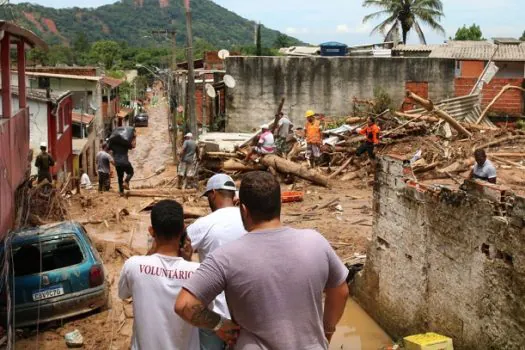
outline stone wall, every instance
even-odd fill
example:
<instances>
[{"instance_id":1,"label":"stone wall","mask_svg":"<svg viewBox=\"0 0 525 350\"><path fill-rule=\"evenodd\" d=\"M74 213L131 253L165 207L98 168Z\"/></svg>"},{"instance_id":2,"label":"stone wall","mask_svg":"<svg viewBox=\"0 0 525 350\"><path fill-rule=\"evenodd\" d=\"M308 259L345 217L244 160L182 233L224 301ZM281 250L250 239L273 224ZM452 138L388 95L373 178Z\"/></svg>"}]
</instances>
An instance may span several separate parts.
<instances>
[{"instance_id":1,"label":"stone wall","mask_svg":"<svg viewBox=\"0 0 525 350\"><path fill-rule=\"evenodd\" d=\"M340 58L314 57L230 57L226 59L226 72L236 79L237 86L233 89L228 89L227 104L227 131L249 131L272 119L282 97L286 98L284 110L296 124L303 124L305 110L312 109L329 116L344 116L351 114L353 97L364 98L371 98L375 87L383 87L400 107L404 99L406 82L417 82L428 83L428 91L429 97L437 100L454 96L454 60L415 58L344 57Z\"/></svg>"},{"instance_id":2,"label":"stone wall","mask_svg":"<svg viewBox=\"0 0 525 350\"><path fill-rule=\"evenodd\" d=\"M523 349L525 345L525 219L525 198L516 196L499 186L479 182L467 181L464 191L454 191L416 184L403 178L402 160L384 156L378 167L374 192L374 219L373 236L365 268L356 281L354 293L360 303L394 339L421 332L433 331L452 337L456 349Z\"/></svg>"}]
</instances>

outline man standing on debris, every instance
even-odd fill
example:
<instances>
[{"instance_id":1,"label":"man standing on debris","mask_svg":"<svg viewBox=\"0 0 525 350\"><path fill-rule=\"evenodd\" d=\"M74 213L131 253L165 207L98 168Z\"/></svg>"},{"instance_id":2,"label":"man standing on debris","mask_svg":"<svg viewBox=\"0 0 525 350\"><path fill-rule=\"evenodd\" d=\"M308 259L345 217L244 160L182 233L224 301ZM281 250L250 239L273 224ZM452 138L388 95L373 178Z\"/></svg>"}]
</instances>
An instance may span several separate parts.
<instances>
[{"instance_id":1,"label":"man standing on debris","mask_svg":"<svg viewBox=\"0 0 525 350\"><path fill-rule=\"evenodd\" d=\"M194 176L196 175L197 167L198 150L197 143L193 139L193 133L187 133L184 138L185 139L182 148L180 156L180 162L178 168L178 183L177 188L182 189L184 181L186 181L186 187L193 186Z\"/></svg>"},{"instance_id":2,"label":"man standing on debris","mask_svg":"<svg viewBox=\"0 0 525 350\"><path fill-rule=\"evenodd\" d=\"M207 197L212 213L204 217L199 219L187 228L188 235L191 241L193 249L198 252L200 262L202 262L216 249L243 236L247 232L244 228L239 208L234 206L234 200L236 193L236 187L232 178L225 174L217 174L209 179L204 196ZM212 330L205 329L201 329L200 334L201 350L223 350L226 345ZM220 293L215 300L214 308L221 317L229 319L230 315L224 293Z\"/></svg>"},{"instance_id":3,"label":"man standing on debris","mask_svg":"<svg viewBox=\"0 0 525 350\"><path fill-rule=\"evenodd\" d=\"M53 165L54 167L55 162L51 155L47 151L47 142L41 142L40 147L41 153L37 157L35 161L35 165L38 169L38 177L37 182L40 183L46 178L51 185L53 181L51 174L50 169Z\"/></svg>"},{"instance_id":4,"label":"man standing on debris","mask_svg":"<svg viewBox=\"0 0 525 350\"><path fill-rule=\"evenodd\" d=\"M357 129L358 133L365 136L366 138L365 140L357 150L356 153L357 156L361 156L363 153L367 152L370 159L373 160L375 159L374 147L379 143L379 137L380 129L376 122L374 117L370 117L368 120L368 124L365 128L361 129Z\"/></svg>"},{"instance_id":5,"label":"man standing on debris","mask_svg":"<svg viewBox=\"0 0 525 350\"><path fill-rule=\"evenodd\" d=\"M198 270L184 286L176 301L175 310L183 319L199 328L216 329L224 324L231 325L230 321L207 309L207 305L224 290L232 317L241 328L235 349L328 349L329 342L343 313L349 292L346 282L348 270L337 256L327 240L319 233L313 230L301 230L282 226L280 219L281 205L281 189L278 181L268 172L255 171L245 175L240 186L240 209L244 226L249 233L233 242L219 248L209 255ZM219 334L230 341L234 341L236 335L234 331ZM326 297L323 310L323 291Z\"/></svg>"},{"instance_id":6,"label":"man standing on debris","mask_svg":"<svg viewBox=\"0 0 525 350\"><path fill-rule=\"evenodd\" d=\"M321 156L322 134L320 121L315 118L316 113L311 110L307 110L305 117L307 118L307 122L305 126L305 134L307 146L306 157L309 162L312 168L318 165Z\"/></svg>"},{"instance_id":7,"label":"man standing on debris","mask_svg":"<svg viewBox=\"0 0 525 350\"><path fill-rule=\"evenodd\" d=\"M134 174L134 170L132 165L129 160L128 155L129 150L136 147L136 136L134 136L131 143L128 145L124 145L120 143L114 142L109 142L109 148L113 153L113 157L117 173L119 189L120 194L124 194L124 190L130 190L130 182ZM126 179L123 178L126 173Z\"/></svg>"},{"instance_id":8,"label":"man standing on debris","mask_svg":"<svg viewBox=\"0 0 525 350\"><path fill-rule=\"evenodd\" d=\"M111 170L110 169L110 164L116 165L115 164L114 160L108 152L108 145L104 142L101 149L96 156L97 171L98 175L98 180L99 184L98 189L99 192L109 191L111 186L110 177Z\"/></svg>"},{"instance_id":9,"label":"man standing on debris","mask_svg":"<svg viewBox=\"0 0 525 350\"><path fill-rule=\"evenodd\" d=\"M189 243L184 237L184 218L182 205L172 200L163 200L156 204L151 211L151 226L149 231L155 242L153 254L148 256L133 256L125 262L120 277L118 294L121 299L133 298L134 323L131 349L158 349L199 350L198 330L185 322L176 315L173 315L173 310L170 306L180 293L182 286L197 269L200 264L187 261L182 258L183 252L182 242Z\"/></svg>"},{"instance_id":10,"label":"man standing on debris","mask_svg":"<svg viewBox=\"0 0 525 350\"><path fill-rule=\"evenodd\" d=\"M474 154L475 159L476 163L473 168L470 175L470 179L477 179L489 182L495 184L497 181L497 174L496 169L491 161L487 159L487 155L483 149L477 149Z\"/></svg>"},{"instance_id":11,"label":"man standing on debris","mask_svg":"<svg viewBox=\"0 0 525 350\"><path fill-rule=\"evenodd\" d=\"M282 154L280 155L286 156L288 149L287 143L293 127L293 124L281 111L279 115L279 120L275 130L275 142L277 150Z\"/></svg>"}]
</instances>

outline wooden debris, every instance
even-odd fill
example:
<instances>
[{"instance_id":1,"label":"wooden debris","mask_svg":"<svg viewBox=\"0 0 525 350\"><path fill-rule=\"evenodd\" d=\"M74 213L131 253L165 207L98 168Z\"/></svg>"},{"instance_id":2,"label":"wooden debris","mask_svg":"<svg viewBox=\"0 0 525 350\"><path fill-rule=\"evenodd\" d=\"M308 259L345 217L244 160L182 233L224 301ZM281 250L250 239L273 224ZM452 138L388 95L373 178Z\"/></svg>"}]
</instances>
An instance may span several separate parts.
<instances>
[{"instance_id":1,"label":"wooden debris","mask_svg":"<svg viewBox=\"0 0 525 350\"><path fill-rule=\"evenodd\" d=\"M472 134L467 130L457 121L451 116L447 113L435 107L431 100L427 100L407 90L407 97L414 101L422 106L430 112L434 112L437 116L447 122L459 133L467 137L472 137Z\"/></svg>"},{"instance_id":2,"label":"wooden debris","mask_svg":"<svg viewBox=\"0 0 525 350\"><path fill-rule=\"evenodd\" d=\"M281 173L288 174L292 174L302 178L310 181L316 184L327 187L329 186L329 180L327 177L309 169L306 167L288 160L283 159L276 155L271 154L263 156L261 159L260 157L260 162L267 167L273 167Z\"/></svg>"},{"instance_id":3,"label":"wooden debris","mask_svg":"<svg viewBox=\"0 0 525 350\"><path fill-rule=\"evenodd\" d=\"M505 86L501 89L501 90L493 99L487 106L483 111L480 116L476 122L476 124L480 124L486 116L488 112L497 101L507 90L514 89L521 90L519 91L525 92L525 89L518 86L514 86L509 84Z\"/></svg>"},{"instance_id":4,"label":"wooden debris","mask_svg":"<svg viewBox=\"0 0 525 350\"><path fill-rule=\"evenodd\" d=\"M483 149L494 146L511 141L520 140L525 139L525 135L512 135L514 136L509 136L505 137L495 140L491 141L476 147L475 150Z\"/></svg>"},{"instance_id":5,"label":"wooden debris","mask_svg":"<svg viewBox=\"0 0 525 350\"><path fill-rule=\"evenodd\" d=\"M318 204L308 209L308 211L321 210L329 207L336 204L340 201L340 198L335 198L324 204L320 205Z\"/></svg>"},{"instance_id":6,"label":"wooden debris","mask_svg":"<svg viewBox=\"0 0 525 350\"><path fill-rule=\"evenodd\" d=\"M525 166L519 163L510 161L506 159L498 157L499 156L492 156L492 159L503 163L506 164L525 170Z\"/></svg>"},{"instance_id":7,"label":"wooden debris","mask_svg":"<svg viewBox=\"0 0 525 350\"><path fill-rule=\"evenodd\" d=\"M334 178L347 168L351 163L352 162L354 157L352 155L342 166L328 177L330 179Z\"/></svg>"}]
</instances>

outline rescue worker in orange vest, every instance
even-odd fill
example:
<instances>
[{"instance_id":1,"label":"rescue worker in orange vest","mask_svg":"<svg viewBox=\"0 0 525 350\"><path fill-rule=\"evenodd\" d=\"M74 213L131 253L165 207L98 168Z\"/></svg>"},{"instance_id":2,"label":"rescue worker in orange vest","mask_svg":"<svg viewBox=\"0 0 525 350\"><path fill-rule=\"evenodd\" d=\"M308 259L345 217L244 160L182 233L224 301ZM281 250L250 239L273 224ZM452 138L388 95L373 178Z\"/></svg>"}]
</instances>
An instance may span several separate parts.
<instances>
[{"instance_id":1,"label":"rescue worker in orange vest","mask_svg":"<svg viewBox=\"0 0 525 350\"><path fill-rule=\"evenodd\" d=\"M321 153L322 137L321 126L320 121L315 119L316 113L311 110L307 110L305 117L307 118L307 122L305 126L305 135L307 144L307 148L306 157L309 162L311 167L315 167L318 163Z\"/></svg>"},{"instance_id":2,"label":"rescue worker in orange vest","mask_svg":"<svg viewBox=\"0 0 525 350\"><path fill-rule=\"evenodd\" d=\"M375 145L379 144L379 137L380 129L376 123L374 117L369 117L368 124L365 128L357 130L359 134L363 135L367 138L360 147L356 150L356 155L359 156L366 152L368 153L370 159L373 160L375 159L374 149Z\"/></svg>"}]
</instances>

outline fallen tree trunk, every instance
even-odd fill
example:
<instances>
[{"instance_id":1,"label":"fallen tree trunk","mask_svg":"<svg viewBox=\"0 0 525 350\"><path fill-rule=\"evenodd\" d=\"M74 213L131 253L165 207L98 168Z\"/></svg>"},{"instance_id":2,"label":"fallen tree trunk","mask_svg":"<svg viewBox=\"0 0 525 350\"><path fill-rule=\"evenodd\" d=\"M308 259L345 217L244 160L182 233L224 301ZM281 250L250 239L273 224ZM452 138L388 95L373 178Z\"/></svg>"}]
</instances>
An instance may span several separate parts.
<instances>
[{"instance_id":1,"label":"fallen tree trunk","mask_svg":"<svg viewBox=\"0 0 525 350\"><path fill-rule=\"evenodd\" d=\"M267 167L272 167L278 171L282 173L287 173L292 174L322 186L327 187L329 186L329 179L323 175L311 170L306 167L296 163L284 159L272 154L268 154L261 158L260 162Z\"/></svg>"},{"instance_id":2,"label":"fallen tree trunk","mask_svg":"<svg viewBox=\"0 0 525 350\"><path fill-rule=\"evenodd\" d=\"M351 163L352 162L354 157L352 155L342 166L328 177L330 179L334 178L347 168Z\"/></svg>"},{"instance_id":3,"label":"fallen tree trunk","mask_svg":"<svg viewBox=\"0 0 525 350\"><path fill-rule=\"evenodd\" d=\"M434 117L421 114L418 115L414 114L409 114L395 111L394 114L399 117L412 120L418 119L422 121L433 123L439 122L441 119ZM469 131L493 130L498 130L498 128L491 127L489 126L472 124L463 122L459 122L459 124Z\"/></svg>"},{"instance_id":4,"label":"fallen tree trunk","mask_svg":"<svg viewBox=\"0 0 525 350\"><path fill-rule=\"evenodd\" d=\"M238 160L234 159L229 159L223 163L222 168L223 171L247 171L264 170L264 167L260 165L256 164L246 164Z\"/></svg>"},{"instance_id":5,"label":"fallen tree trunk","mask_svg":"<svg viewBox=\"0 0 525 350\"><path fill-rule=\"evenodd\" d=\"M440 118L447 122L459 133L467 137L472 137L472 134L467 130L457 121L451 116L447 113L435 107L431 100L427 100L407 90L407 97L420 105L429 111L434 113Z\"/></svg>"},{"instance_id":6,"label":"fallen tree trunk","mask_svg":"<svg viewBox=\"0 0 525 350\"><path fill-rule=\"evenodd\" d=\"M205 155L206 157L211 158L217 158L221 159L226 158L226 159L231 158L239 158L240 156L238 152L206 152Z\"/></svg>"},{"instance_id":7,"label":"fallen tree trunk","mask_svg":"<svg viewBox=\"0 0 525 350\"><path fill-rule=\"evenodd\" d=\"M474 159L469 159L462 161L458 161L450 165L445 168L436 170L438 173L443 174L454 173L467 171L474 163Z\"/></svg>"},{"instance_id":8,"label":"fallen tree trunk","mask_svg":"<svg viewBox=\"0 0 525 350\"><path fill-rule=\"evenodd\" d=\"M518 153L506 152L502 152L500 153L489 153L488 156L506 157L511 158L525 158L525 153Z\"/></svg>"}]
</instances>

